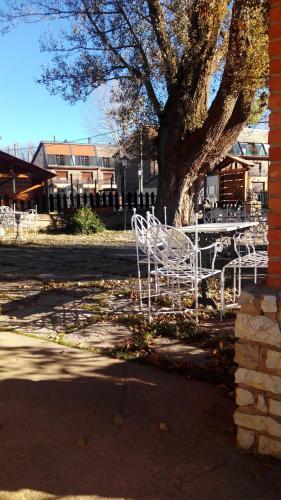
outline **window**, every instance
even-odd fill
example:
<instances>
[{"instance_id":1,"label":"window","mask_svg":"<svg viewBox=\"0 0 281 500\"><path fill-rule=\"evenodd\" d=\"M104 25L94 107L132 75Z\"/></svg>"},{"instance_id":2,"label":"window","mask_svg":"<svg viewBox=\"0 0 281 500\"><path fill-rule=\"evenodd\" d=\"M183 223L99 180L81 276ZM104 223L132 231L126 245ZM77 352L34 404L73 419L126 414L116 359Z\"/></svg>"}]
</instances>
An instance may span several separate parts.
<instances>
[{"instance_id":1,"label":"window","mask_svg":"<svg viewBox=\"0 0 281 500\"><path fill-rule=\"evenodd\" d=\"M75 165L80 166L89 166L89 156L81 155L79 156L75 156Z\"/></svg>"},{"instance_id":2,"label":"window","mask_svg":"<svg viewBox=\"0 0 281 500\"><path fill-rule=\"evenodd\" d=\"M262 182L252 182L252 192L257 193L264 191L264 183Z\"/></svg>"},{"instance_id":3,"label":"window","mask_svg":"<svg viewBox=\"0 0 281 500\"><path fill-rule=\"evenodd\" d=\"M231 154L237 155L241 155L241 150L238 142L236 142L232 147L230 151Z\"/></svg>"},{"instance_id":4,"label":"window","mask_svg":"<svg viewBox=\"0 0 281 500\"><path fill-rule=\"evenodd\" d=\"M110 158L108 157L103 157L102 159L103 163L103 167L107 167L106 168L110 167Z\"/></svg>"},{"instance_id":5,"label":"window","mask_svg":"<svg viewBox=\"0 0 281 500\"><path fill-rule=\"evenodd\" d=\"M87 156L82 155L80 158L81 163L80 164L84 166L89 166L89 157Z\"/></svg>"},{"instance_id":6,"label":"window","mask_svg":"<svg viewBox=\"0 0 281 500\"><path fill-rule=\"evenodd\" d=\"M267 155L265 147L264 148L265 145L261 143L240 143L240 146L242 151L242 155L245 156L265 156Z\"/></svg>"},{"instance_id":7,"label":"window","mask_svg":"<svg viewBox=\"0 0 281 500\"><path fill-rule=\"evenodd\" d=\"M56 155L56 164L59 165L65 165L65 160L64 155Z\"/></svg>"},{"instance_id":8,"label":"window","mask_svg":"<svg viewBox=\"0 0 281 500\"><path fill-rule=\"evenodd\" d=\"M114 177L113 173L109 172L104 172L103 175L103 182L106 184L111 184L111 182L114 183Z\"/></svg>"},{"instance_id":9,"label":"window","mask_svg":"<svg viewBox=\"0 0 281 500\"><path fill-rule=\"evenodd\" d=\"M68 182L68 172L66 171L56 171L56 177L58 182Z\"/></svg>"},{"instance_id":10,"label":"window","mask_svg":"<svg viewBox=\"0 0 281 500\"><path fill-rule=\"evenodd\" d=\"M81 175L82 179L82 183L91 184L93 183L93 173L91 172L82 172Z\"/></svg>"}]
</instances>

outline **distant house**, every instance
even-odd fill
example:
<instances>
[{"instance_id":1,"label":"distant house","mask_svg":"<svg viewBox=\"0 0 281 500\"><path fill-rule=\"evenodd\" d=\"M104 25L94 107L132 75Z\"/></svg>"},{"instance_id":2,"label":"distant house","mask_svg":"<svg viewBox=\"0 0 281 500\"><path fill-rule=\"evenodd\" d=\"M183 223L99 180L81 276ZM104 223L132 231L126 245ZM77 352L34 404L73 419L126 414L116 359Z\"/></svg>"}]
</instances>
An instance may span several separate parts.
<instances>
[{"instance_id":1,"label":"distant house","mask_svg":"<svg viewBox=\"0 0 281 500\"><path fill-rule=\"evenodd\" d=\"M54 174L40 167L4 152L0 150L0 196L5 203L12 200L29 200L35 196L43 193L46 187L46 183L54 177Z\"/></svg>"},{"instance_id":2,"label":"distant house","mask_svg":"<svg viewBox=\"0 0 281 500\"><path fill-rule=\"evenodd\" d=\"M53 173L55 176L49 184L49 192L56 192L61 191L68 192L72 189L76 192L82 192L86 190L90 192L97 192L103 190L112 189L116 188L115 175L115 165L116 161L114 157L118 148L108 145L81 144L67 141L62 142L52 141L54 142L41 141L33 157L31 162Z\"/></svg>"}]
</instances>

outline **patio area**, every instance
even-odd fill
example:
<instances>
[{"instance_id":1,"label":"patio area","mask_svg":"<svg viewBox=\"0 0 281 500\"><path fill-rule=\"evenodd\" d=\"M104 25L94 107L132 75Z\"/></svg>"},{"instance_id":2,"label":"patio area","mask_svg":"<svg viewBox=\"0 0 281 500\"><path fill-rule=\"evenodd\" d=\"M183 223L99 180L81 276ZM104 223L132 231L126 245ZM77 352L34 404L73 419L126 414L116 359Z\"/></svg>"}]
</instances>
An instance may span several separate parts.
<instances>
[{"instance_id":1,"label":"patio area","mask_svg":"<svg viewBox=\"0 0 281 500\"><path fill-rule=\"evenodd\" d=\"M279 496L280 464L267 459L258 459L235 451L235 433L233 423L234 405L229 398L222 396L217 388L209 384L187 379L149 367L110 359L95 354L2 331L0 337L2 357L1 372L1 447L0 494L1 500L36 499L92 499L169 498L202 500L202 483L210 500L241 499L270 500Z\"/></svg>"}]
</instances>

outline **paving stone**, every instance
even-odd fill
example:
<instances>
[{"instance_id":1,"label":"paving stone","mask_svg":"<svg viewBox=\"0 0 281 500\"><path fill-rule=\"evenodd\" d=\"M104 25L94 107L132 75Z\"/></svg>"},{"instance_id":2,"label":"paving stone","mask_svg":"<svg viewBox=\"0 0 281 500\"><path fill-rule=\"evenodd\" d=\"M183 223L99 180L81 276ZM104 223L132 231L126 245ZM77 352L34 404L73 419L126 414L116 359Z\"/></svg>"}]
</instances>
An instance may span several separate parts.
<instances>
[{"instance_id":1,"label":"paving stone","mask_svg":"<svg viewBox=\"0 0 281 500\"><path fill-rule=\"evenodd\" d=\"M74 333L67 334L64 340L80 344L80 348L84 343L84 347L89 346L93 348L102 349L113 349L122 347L130 340L132 336L132 332L126 327L109 322L99 323L93 324Z\"/></svg>"},{"instance_id":2,"label":"paving stone","mask_svg":"<svg viewBox=\"0 0 281 500\"><path fill-rule=\"evenodd\" d=\"M177 362L182 362L186 361L194 365L204 365L210 362L211 360L210 354L209 350L206 350L184 344L184 343L177 339L173 339L162 337L160 337L153 340L150 345L151 351L158 356L163 359L172 361Z\"/></svg>"},{"instance_id":3,"label":"paving stone","mask_svg":"<svg viewBox=\"0 0 281 500\"><path fill-rule=\"evenodd\" d=\"M269 455L279 459L281 458L281 441L275 440L270 438L266 436L260 435L258 439L258 452L261 454L265 455Z\"/></svg>"}]
</instances>

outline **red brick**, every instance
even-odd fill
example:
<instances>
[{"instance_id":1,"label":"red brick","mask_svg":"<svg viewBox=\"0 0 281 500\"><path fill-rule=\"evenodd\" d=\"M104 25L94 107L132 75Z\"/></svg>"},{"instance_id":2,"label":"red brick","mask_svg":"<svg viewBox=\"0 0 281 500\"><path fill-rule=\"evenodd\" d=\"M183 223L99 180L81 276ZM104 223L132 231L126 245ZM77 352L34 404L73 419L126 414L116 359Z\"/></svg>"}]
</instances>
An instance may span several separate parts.
<instances>
[{"instance_id":1,"label":"red brick","mask_svg":"<svg viewBox=\"0 0 281 500\"><path fill-rule=\"evenodd\" d=\"M271 195L274 195L279 194L281 197L281 180L277 182L275 182L271 180L269 180L269 185L268 189Z\"/></svg>"},{"instance_id":2,"label":"red brick","mask_svg":"<svg viewBox=\"0 0 281 500\"><path fill-rule=\"evenodd\" d=\"M281 38L281 24L277 23L272 23L269 28L269 35L270 39L279 38Z\"/></svg>"},{"instance_id":3,"label":"red brick","mask_svg":"<svg viewBox=\"0 0 281 500\"><path fill-rule=\"evenodd\" d=\"M270 62L270 70L271 74L278 73L280 73L281 71L281 59L271 59Z\"/></svg>"},{"instance_id":4,"label":"red brick","mask_svg":"<svg viewBox=\"0 0 281 500\"><path fill-rule=\"evenodd\" d=\"M277 143L281 143L281 129L272 129L274 130L270 130L269 135L269 140L270 144ZM281 91L281 76L277 78L279 78L280 89Z\"/></svg>"},{"instance_id":5,"label":"red brick","mask_svg":"<svg viewBox=\"0 0 281 500\"><path fill-rule=\"evenodd\" d=\"M269 257L277 257L281 258L281 242L271 242L269 239L269 243L268 252Z\"/></svg>"},{"instance_id":6,"label":"red brick","mask_svg":"<svg viewBox=\"0 0 281 500\"><path fill-rule=\"evenodd\" d=\"M278 90L278 91L281 90L281 74L279 75L271 75L270 80L270 87L271 91Z\"/></svg>"},{"instance_id":7,"label":"red brick","mask_svg":"<svg viewBox=\"0 0 281 500\"><path fill-rule=\"evenodd\" d=\"M279 161L275 163L271 163L269 167L269 171L268 174L270 178L280 178L281 176L281 161Z\"/></svg>"},{"instance_id":8,"label":"red brick","mask_svg":"<svg viewBox=\"0 0 281 500\"><path fill-rule=\"evenodd\" d=\"M271 227L280 227L281 229L281 210L278 212L270 210L269 212L269 216L268 220L270 228Z\"/></svg>"},{"instance_id":9,"label":"red brick","mask_svg":"<svg viewBox=\"0 0 281 500\"><path fill-rule=\"evenodd\" d=\"M269 98L270 108L273 109L273 113L274 112L274 108L278 108L278 111L281 107L281 96L280 94L276 94L272 93Z\"/></svg>"},{"instance_id":10,"label":"red brick","mask_svg":"<svg viewBox=\"0 0 281 500\"><path fill-rule=\"evenodd\" d=\"M268 238L271 243L271 244L275 242L280 242L281 244L281 230L279 229L269 229L268 234Z\"/></svg>"},{"instance_id":11,"label":"red brick","mask_svg":"<svg viewBox=\"0 0 281 500\"><path fill-rule=\"evenodd\" d=\"M272 261L274 262L269 262L268 270L268 274L280 275L280 280L281 278L281 261L275 262L277 261Z\"/></svg>"},{"instance_id":12,"label":"red brick","mask_svg":"<svg viewBox=\"0 0 281 500\"><path fill-rule=\"evenodd\" d=\"M275 7L274 2L271 1L270 19L270 22L279 21L281 20L281 6L277 4Z\"/></svg>"},{"instance_id":13,"label":"red brick","mask_svg":"<svg viewBox=\"0 0 281 500\"><path fill-rule=\"evenodd\" d=\"M269 195L269 201L268 206L269 204L269 209L278 210L280 210L281 212L281 195L280 197L272 198Z\"/></svg>"},{"instance_id":14,"label":"red brick","mask_svg":"<svg viewBox=\"0 0 281 500\"><path fill-rule=\"evenodd\" d=\"M274 111L276 112L272 112L270 116L270 127L275 129L279 128L281 134L281 111Z\"/></svg>"},{"instance_id":15,"label":"red brick","mask_svg":"<svg viewBox=\"0 0 281 500\"><path fill-rule=\"evenodd\" d=\"M267 285L269 288L280 289L281 289L281 278L279 279L268 276L267 279Z\"/></svg>"},{"instance_id":16,"label":"red brick","mask_svg":"<svg viewBox=\"0 0 281 500\"><path fill-rule=\"evenodd\" d=\"M270 56L273 56L281 54L281 42L280 40L274 41L269 41L269 52Z\"/></svg>"},{"instance_id":17,"label":"red brick","mask_svg":"<svg viewBox=\"0 0 281 500\"><path fill-rule=\"evenodd\" d=\"M281 162L281 146L279 147L270 148L270 160L280 160ZM270 140L269 138L269 142L270 144Z\"/></svg>"}]
</instances>

